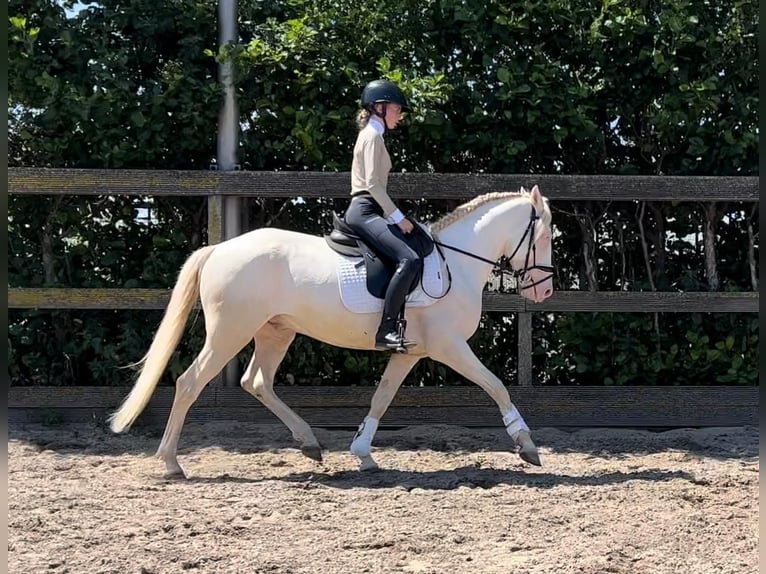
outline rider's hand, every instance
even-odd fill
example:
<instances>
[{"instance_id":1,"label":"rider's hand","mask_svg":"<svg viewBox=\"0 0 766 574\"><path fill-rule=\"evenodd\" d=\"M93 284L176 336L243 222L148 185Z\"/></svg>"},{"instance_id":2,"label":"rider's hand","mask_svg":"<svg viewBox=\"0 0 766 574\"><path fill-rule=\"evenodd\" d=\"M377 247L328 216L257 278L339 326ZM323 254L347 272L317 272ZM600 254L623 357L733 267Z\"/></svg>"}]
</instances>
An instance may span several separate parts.
<instances>
[{"instance_id":1,"label":"rider's hand","mask_svg":"<svg viewBox=\"0 0 766 574\"><path fill-rule=\"evenodd\" d=\"M405 218L397 224L402 231L406 234L408 234L413 231L414 227L412 223L412 222Z\"/></svg>"}]
</instances>

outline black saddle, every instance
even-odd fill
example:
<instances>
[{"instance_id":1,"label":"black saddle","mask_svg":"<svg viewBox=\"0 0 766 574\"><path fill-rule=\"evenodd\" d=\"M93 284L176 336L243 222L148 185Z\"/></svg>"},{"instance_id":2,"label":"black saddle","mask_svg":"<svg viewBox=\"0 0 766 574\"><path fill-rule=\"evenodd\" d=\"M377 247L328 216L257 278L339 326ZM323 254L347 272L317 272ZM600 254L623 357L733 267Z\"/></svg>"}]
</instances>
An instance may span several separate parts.
<instances>
[{"instance_id":1,"label":"black saddle","mask_svg":"<svg viewBox=\"0 0 766 574\"><path fill-rule=\"evenodd\" d=\"M356 234L337 214L333 212L333 228L329 235L324 236L327 243L334 251L346 256L361 258L355 266L360 267L363 263L366 267L366 285L370 294L379 299L384 299L386 291L398 263L377 252L374 246L369 245ZM434 241L420 224L414 223L414 230L410 233L401 235L406 243L424 260L434 249ZM421 281L422 268L410 287L408 293L412 292Z\"/></svg>"}]
</instances>

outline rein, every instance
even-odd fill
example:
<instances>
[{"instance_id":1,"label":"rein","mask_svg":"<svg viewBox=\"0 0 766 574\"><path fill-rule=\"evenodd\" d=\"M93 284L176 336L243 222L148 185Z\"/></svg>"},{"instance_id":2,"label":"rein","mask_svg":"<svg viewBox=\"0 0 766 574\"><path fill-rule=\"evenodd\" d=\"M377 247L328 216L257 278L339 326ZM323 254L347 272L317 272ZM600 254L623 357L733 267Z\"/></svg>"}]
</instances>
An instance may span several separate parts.
<instances>
[{"instance_id":1,"label":"rein","mask_svg":"<svg viewBox=\"0 0 766 574\"><path fill-rule=\"evenodd\" d=\"M434 243L439 251L443 261L444 259L443 253L439 247L443 247L489 264L496 268L503 270L507 267L511 267L511 274L517 281L518 286L519 280L530 270L537 269L550 274L541 279L518 288L519 291L532 288L548 280L553 274L554 270L553 266L541 265L537 265L536 260L536 249L534 243L534 229L536 221L540 219L535 210L534 206L532 206L530 219L524 232L517 246L508 259L512 260L523 244L528 235L527 250L524 264L524 268L519 270L514 270L509 262L507 265L498 265L497 261L491 260L457 247L442 243L434 239ZM445 296L449 291L451 287L451 274L447 265L449 282L449 286L447 290L439 299ZM530 253L532 256L532 266L529 265Z\"/></svg>"}]
</instances>

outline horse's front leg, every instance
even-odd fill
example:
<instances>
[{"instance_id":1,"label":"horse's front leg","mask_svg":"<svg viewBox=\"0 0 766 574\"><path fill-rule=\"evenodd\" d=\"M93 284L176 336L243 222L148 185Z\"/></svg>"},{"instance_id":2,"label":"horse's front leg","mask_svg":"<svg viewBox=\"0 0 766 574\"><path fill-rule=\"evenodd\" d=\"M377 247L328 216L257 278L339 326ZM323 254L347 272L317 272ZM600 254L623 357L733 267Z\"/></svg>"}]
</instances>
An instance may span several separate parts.
<instances>
[{"instance_id":1,"label":"horse's front leg","mask_svg":"<svg viewBox=\"0 0 766 574\"><path fill-rule=\"evenodd\" d=\"M370 454L371 444L380 420L392 401L396 393L409 372L419 360L420 356L405 354L393 354L387 366L372 398L370 411L358 428L350 447L350 452L360 459L360 470L369 470L379 468Z\"/></svg>"},{"instance_id":2,"label":"horse's front leg","mask_svg":"<svg viewBox=\"0 0 766 574\"><path fill-rule=\"evenodd\" d=\"M441 345L436 349L429 349L431 358L443 363L479 386L489 394L497 404L500 409L502 419L508 433L519 450L518 454L525 461L541 467L538 451L530 436L530 430L516 407L511 401L508 391L501 381L476 357L466 341L459 339Z\"/></svg>"}]
</instances>

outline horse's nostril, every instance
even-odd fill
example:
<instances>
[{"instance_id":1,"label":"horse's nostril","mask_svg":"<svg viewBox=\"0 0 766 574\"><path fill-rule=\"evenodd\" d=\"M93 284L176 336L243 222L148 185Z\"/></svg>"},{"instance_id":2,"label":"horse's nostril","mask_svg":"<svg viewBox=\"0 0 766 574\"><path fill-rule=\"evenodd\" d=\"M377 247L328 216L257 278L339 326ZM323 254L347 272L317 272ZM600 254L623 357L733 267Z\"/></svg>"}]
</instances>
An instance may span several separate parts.
<instances>
[{"instance_id":1,"label":"horse's nostril","mask_svg":"<svg viewBox=\"0 0 766 574\"><path fill-rule=\"evenodd\" d=\"M544 292L544 297L547 298L551 296L553 291L552 288L546 288Z\"/></svg>"}]
</instances>

